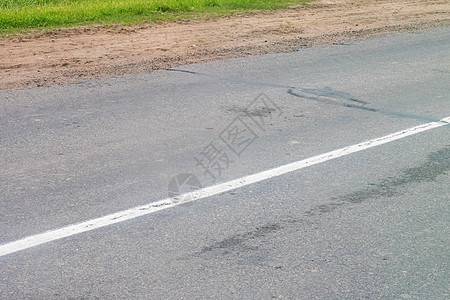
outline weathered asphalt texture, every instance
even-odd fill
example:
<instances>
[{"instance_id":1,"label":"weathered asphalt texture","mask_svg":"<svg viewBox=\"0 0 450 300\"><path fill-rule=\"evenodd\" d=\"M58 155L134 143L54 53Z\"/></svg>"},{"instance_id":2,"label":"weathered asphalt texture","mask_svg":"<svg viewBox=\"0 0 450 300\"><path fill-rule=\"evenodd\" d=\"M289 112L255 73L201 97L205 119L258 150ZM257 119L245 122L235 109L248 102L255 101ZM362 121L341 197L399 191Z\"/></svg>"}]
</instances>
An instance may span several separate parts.
<instances>
[{"instance_id":1,"label":"weathered asphalt texture","mask_svg":"<svg viewBox=\"0 0 450 300\"><path fill-rule=\"evenodd\" d=\"M171 178L182 173L193 173L203 187L219 183L450 116L450 27L418 33L401 34L355 42L301 49L295 53L277 54L192 65L136 76L126 76L51 87L0 93L0 243L4 244L24 237L165 198ZM449 299L450 125L324 163L227 193L0 257L0 299L396 299ZM253 135L250 143L233 150L226 145L226 136L236 120L249 126ZM223 150L221 173L206 174L201 165L212 145ZM274 105L267 109L250 105L262 92Z\"/></svg>"}]
</instances>

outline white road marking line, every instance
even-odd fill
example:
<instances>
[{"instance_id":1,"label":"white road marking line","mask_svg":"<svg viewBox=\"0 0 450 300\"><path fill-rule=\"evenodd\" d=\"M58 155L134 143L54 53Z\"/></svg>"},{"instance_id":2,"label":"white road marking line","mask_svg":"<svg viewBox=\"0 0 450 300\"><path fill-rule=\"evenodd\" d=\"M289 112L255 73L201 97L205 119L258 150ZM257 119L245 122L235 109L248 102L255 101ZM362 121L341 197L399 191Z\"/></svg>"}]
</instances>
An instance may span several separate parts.
<instances>
[{"instance_id":1,"label":"white road marking line","mask_svg":"<svg viewBox=\"0 0 450 300\"><path fill-rule=\"evenodd\" d=\"M204 188L191 193L181 195L177 198L189 200L183 201L179 201L176 199L168 198L98 218L71 225L58 229L26 237L19 240L0 245L0 257L46 243L99 228L129 220L161 210L173 207L184 203L198 200L219 194L291 172L296 171L317 164L394 141L436 128L450 124L450 116L439 121L428 123L407 129L385 136L336 150L275 168L227 182Z\"/></svg>"}]
</instances>

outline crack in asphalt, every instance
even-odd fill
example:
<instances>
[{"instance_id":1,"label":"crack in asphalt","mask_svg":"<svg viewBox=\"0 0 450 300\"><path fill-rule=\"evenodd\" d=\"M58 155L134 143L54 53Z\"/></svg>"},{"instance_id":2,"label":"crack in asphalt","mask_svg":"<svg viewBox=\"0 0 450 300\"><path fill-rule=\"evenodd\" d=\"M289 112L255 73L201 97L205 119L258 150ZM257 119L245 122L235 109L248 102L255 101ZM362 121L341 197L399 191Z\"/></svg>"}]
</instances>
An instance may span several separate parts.
<instances>
[{"instance_id":1,"label":"crack in asphalt","mask_svg":"<svg viewBox=\"0 0 450 300\"><path fill-rule=\"evenodd\" d=\"M187 70L171 68L167 69L166 70L166 71L175 72L185 73L202 76L222 80L230 83L241 84L251 86L256 86L267 87L280 88L284 89L295 88L290 86L279 84L270 83L255 81L251 81L234 77L226 77L210 74L199 72Z\"/></svg>"},{"instance_id":2,"label":"crack in asphalt","mask_svg":"<svg viewBox=\"0 0 450 300\"><path fill-rule=\"evenodd\" d=\"M382 109L378 109L365 106L341 102L334 99L329 96L323 96L321 97L305 95L304 91L306 91L309 89L303 89L289 89L288 94L304 99L320 102L329 105L339 106L348 108L352 108L371 112L378 113L385 116L399 118L408 119L412 119L427 122L438 122L441 120L438 118L432 118L419 115L409 114L387 110ZM310 95L315 95L313 94L309 92ZM362 103L367 103L366 101Z\"/></svg>"},{"instance_id":3,"label":"crack in asphalt","mask_svg":"<svg viewBox=\"0 0 450 300\"><path fill-rule=\"evenodd\" d=\"M364 111L376 113L390 117L418 120L426 122L439 122L440 118L435 118L418 115L404 113L381 109L374 108L367 106L371 103L358 99L347 92L334 90L329 87L325 87L322 89L300 88L286 85L263 82L253 81L232 77L224 77L201 72L187 70L174 68L166 69L166 71L177 72L213 78L232 83L254 86L269 87L286 89L288 94L299 98L318 102L330 105L361 110Z\"/></svg>"},{"instance_id":4,"label":"crack in asphalt","mask_svg":"<svg viewBox=\"0 0 450 300\"><path fill-rule=\"evenodd\" d=\"M330 93L323 93L322 90L317 90L297 88L295 89L289 89L288 94L301 98L309 100L318 101L330 105L336 105L344 107L359 109L374 112L379 112L379 110L374 108L367 107L365 106L339 102L331 99L341 99L348 100L350 99L333 96L338 94L343 92L334 91L329 88L332 92ZM367 104L369 103L359 100L351 100L360 103Z\"/></svg>"}]
</instances>

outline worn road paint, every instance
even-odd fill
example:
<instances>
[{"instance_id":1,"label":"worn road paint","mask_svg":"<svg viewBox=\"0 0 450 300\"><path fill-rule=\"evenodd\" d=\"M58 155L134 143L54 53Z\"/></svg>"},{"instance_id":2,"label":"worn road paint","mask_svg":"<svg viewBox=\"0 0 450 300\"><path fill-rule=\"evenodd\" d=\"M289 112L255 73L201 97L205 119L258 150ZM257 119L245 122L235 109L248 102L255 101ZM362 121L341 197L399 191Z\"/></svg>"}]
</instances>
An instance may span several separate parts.
<instances>
[{"instance_id":1,"label":"worn road paint","mask_svg":"<svg viewBox=\"0 0 450 300\"><path fill-rule=\"evenodd\" d=\"M67 226L62 228L26 237L22 239L1 245L0 248L0 257L46 243L74 235L125 221L149 214L161 210L177 206L184 203L198 200L219 194L291 172L347 155L381 145L423 132L436 128L450 124L450 116L440 120L440 121L428 123L407 129L385 136L329 152L258 173L227 182L204 188L191 193L185 194L175 198L168 198L155 202L141 206L136 207L98 218ZM178 199L189 199L184 201Z\"/></svg>"}]
</instances>

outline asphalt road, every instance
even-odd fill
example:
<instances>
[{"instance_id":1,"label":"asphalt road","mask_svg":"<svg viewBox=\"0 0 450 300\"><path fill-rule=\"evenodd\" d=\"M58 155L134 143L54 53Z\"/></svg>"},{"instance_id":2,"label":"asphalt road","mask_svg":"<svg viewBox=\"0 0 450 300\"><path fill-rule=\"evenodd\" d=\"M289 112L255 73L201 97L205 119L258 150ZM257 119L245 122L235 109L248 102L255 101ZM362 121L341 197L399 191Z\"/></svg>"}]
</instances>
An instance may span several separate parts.
<instances>
[{"instance_id":1,"label":"asphalt road","mask_svg":"<svg viewBox=\"0 0 450 300\"><path fill-rule=\"evenodd\" d=\"M450 299L449 271L450 251L450 126L447 119L450 115L450 27L423 32L400 34L341 44L300 49L293 53L268 55L184 66L142 75L125 76L50 87L0 93L0 299ZM58 238L54 231L84 221L100 222L98 218L172 197L183 193L171 205L163 206L140 217L124 217L100 228ZM261 172L336 150L341 154L278 176L275 172L263 178ZM231 182L237 183L232 189L196 199L195 189ZM2 251L19 240L48 232L53 240L34 245L28 240L8 253ZM397 133L413 132L417 134L400 136L376 146L375 139ZM345 153L344 148L367 141L369 146L358 152ZM426 124L440 124L419 134L410 129ZM253 174L262 179L246 186L241 178Z\"/></svg>"}]
</instances>

